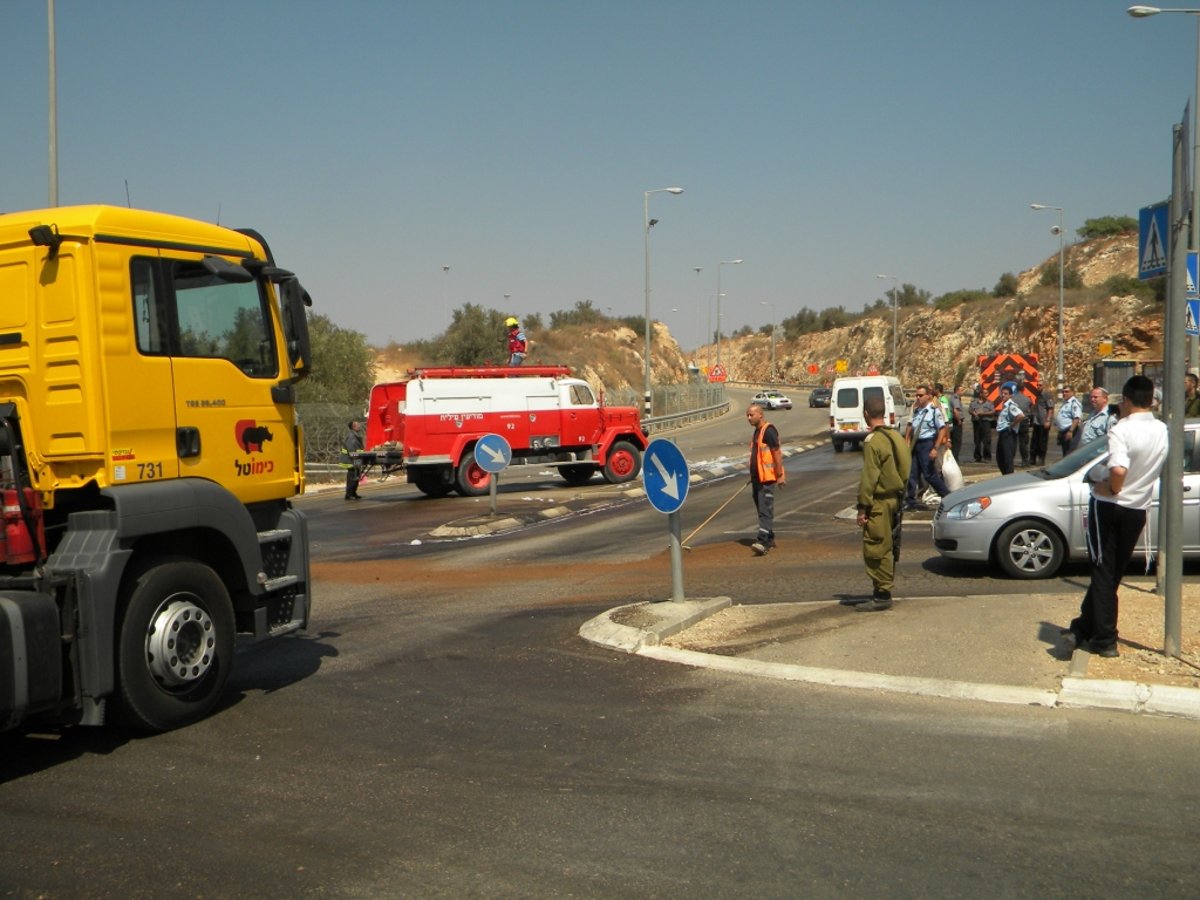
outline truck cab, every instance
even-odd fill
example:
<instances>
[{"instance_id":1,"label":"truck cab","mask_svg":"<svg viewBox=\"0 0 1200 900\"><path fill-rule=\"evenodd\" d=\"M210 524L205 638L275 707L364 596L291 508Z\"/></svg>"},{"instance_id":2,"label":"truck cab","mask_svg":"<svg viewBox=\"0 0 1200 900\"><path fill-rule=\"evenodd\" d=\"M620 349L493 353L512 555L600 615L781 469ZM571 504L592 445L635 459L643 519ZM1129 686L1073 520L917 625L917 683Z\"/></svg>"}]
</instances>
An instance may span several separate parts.
<instances>
[{"instance_id":1,"label":"truck cab","mask_svg":"<svg viewBox=\"0 0 1200 900\"><path fill-rule=\"evenodd\" d=\"M293 274L277 267L262 236L155 212L104 206L77 206L0 215L0 482L20 506L21 553L0 555L0 630L21 645L11 670L0 670L0 729L34 718L100 724L111 705L134 726L156 731L193 721L213 708L229 675L236 633L262 638L305 627L309 608L307 525L289 499L303 490L303 437L295 416L295 383L311 369L305 313L308 297Z\"/></svg>"}]
</instances>

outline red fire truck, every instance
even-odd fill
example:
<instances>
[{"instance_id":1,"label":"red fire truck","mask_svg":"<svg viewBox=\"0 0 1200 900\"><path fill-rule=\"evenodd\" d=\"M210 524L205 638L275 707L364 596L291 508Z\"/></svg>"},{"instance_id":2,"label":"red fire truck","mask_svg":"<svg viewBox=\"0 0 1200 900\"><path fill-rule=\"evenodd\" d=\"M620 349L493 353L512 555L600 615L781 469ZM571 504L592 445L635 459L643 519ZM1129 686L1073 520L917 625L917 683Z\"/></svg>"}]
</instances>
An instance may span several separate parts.
<instances>
[{"instance_id":1,"label":"red fire truck","mask_svg":"<svg viewBox=\"0 0 1200 900\"><path fill-rule=\"evenodd\" d=\"M410 370L407 380L376 385L371 391L366 432L366 452L357 456L366 464L379 464L386 470L404 469L407 480L429 496L442 496L453 490L470 497L487 493L491 476L475 463L473 452L477 439L492 432L504 437L512 449L512 464L537 464L556 468L569 484L583 484L599 471L607 482L615 484L634 480L641 470L641 456L648 442L635 407L605 407L585 381L572 377L566 366L484 367L425 368Z\"/></svg>"}]
</instances>

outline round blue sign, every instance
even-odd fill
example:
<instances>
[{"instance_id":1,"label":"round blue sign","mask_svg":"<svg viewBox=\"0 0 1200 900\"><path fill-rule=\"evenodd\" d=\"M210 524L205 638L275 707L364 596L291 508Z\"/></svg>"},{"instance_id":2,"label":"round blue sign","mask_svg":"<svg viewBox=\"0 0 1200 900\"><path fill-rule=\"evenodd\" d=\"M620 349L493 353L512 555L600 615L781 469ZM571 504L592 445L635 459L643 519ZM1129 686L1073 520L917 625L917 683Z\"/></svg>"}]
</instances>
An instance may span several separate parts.
<instances>
[{"instance_id":1,"label":"round blue sign","mask_svg":"<svg viewBox=\"0 0 1200 900\"><path fill-rule=\"evenodd\" d=\"M652 506L660 512L669 514L677 511L685 501L689 485L689 472L687 463L680 449L672 442L662 439L655 439L648 445L644 455L642 474L647 497Z\"/></svg>"},{"instance_id":2,"label":"round blue sign","mask_svg":"<svg viewBox=\"0 0 1200 900\"><path fill-rule=\"evenodd\" d=\"M480 437L474 448L474 458L477 465L486 472L497 475L511 463L512 452L509 444L502 436L492 433Z\"/></svg>"}]
</instances>

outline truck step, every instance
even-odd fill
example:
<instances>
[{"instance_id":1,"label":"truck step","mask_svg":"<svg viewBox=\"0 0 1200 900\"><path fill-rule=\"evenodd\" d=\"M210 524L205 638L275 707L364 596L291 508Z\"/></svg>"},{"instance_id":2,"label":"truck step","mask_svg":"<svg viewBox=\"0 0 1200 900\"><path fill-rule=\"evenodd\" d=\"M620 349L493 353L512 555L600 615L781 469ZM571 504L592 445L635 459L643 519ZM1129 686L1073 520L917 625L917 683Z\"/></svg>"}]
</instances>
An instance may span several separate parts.
<instances>
[{"instance_id":1,"label":"truck step","mask_svg":"<svg viewBox=\"0 0 1200 900\"><path fill-rule=\"evenodd\" d=\"M292 535L292 531L288 529L274 529L258 532L258 540L261 545L290 539Z\"/></svg>"},{"instance_id":2,"label":"truck step","mask_svg":"<svg viewBox=\"0 0 1200 900\"><path fill-rule=\"evenodd\" d=\"M274 592L298 583L300 582L299 576L292 574L272 578L268 578L263 584L265 591L269 593Z\"/></svg>"}]
</instances>

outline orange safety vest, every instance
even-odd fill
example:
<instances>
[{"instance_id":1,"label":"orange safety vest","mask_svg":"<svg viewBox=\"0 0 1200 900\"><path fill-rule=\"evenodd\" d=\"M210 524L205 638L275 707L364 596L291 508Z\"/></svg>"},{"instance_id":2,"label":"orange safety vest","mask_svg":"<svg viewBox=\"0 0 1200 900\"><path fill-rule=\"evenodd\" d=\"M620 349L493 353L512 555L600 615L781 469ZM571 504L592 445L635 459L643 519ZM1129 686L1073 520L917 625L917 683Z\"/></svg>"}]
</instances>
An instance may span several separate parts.
<instances>
[{"instance_id":1,"label":"orange safety vest","mask_svg":"<svg viewBox=\"0 0 1200 900\"><path fill-rule=\"evenodd\" d=\"M773 450L761 440L763 434L770 423L764 420L755 432L751 442L751 458L756 468L757 480L761 483L775 483L778 479Z\"/></svg>"}]
</instances>

